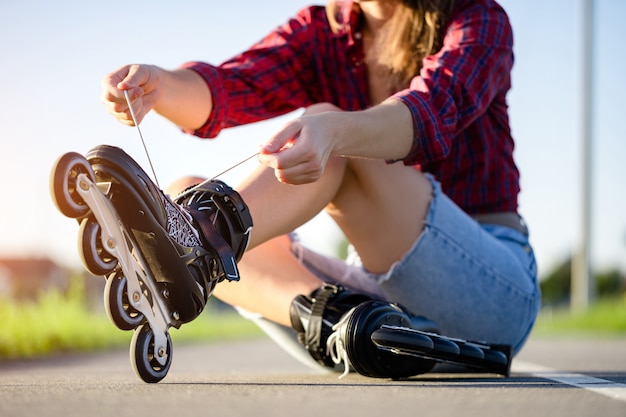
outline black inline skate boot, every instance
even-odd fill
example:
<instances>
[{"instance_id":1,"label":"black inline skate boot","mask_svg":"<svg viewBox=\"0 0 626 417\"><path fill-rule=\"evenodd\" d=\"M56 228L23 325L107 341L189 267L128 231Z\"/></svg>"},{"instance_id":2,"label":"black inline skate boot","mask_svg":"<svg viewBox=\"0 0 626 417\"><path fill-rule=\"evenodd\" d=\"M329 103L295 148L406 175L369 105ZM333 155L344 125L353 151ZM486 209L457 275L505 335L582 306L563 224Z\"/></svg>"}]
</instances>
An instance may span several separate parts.
<instances>
[{"instance_id":1,"label":"black inline skate boot","mask_svg":"<svg viewBox=\"0 0 626 417\"><path fill-rule=\"evenodd\" d=\"M190 189L175 203L158 188L138 164L120 148L102 145L90 150L85 157L76 153L63 154L55 164L51 179L51 191L54 201L61 212L79 221L79 252L86 268L94 274L108 276L105 291L105 307L112 322L122 330L135 330L131 347L131 360L137 374L146 382L158 382L167 374L171 361L171 342L168 331L194 319L200 314L218 281L240 279L236 263L244 252L252 224L249 212L240 195L223 183L209 181L196 189Z\"/></svg>"},{"instance_id":2,"label":"black inline skate boot","mask_svg":"<svg viewBox=\"0 0 626 417\"><path fill-rule=\"evenodd\" d=\"M220 261L210 269L217 273L218 282L224 279L231 281L239 280L237 263L243 255L248 243L252 220L248 209L240 195L220 180L210 180L190 187L182 192L175 198L175 202L191 215L205 240L205 245L212 248L218 256L216 260Z\"/></svg>"},{"instance_id":3,"label":"black inline skate boot","mask_svg":"<svg viewBox=\"0 0 626 417\"><path fill-rule=\"evenodd\" d=\"M437 326L432 321L420 316L412 316L398 305L380 300L375 300L368 296L355 293L333 284L324 284L321 288L306 296L301 295L292 300L291 313L292 327L297 331L299 340L318 363L338 371L343 363L345 375L351 367L360 374L371 377L398 379L429 372L436 362L428 359L417 359L412 356L400 355L393 351L379 348L372 340L372 334L384 326L408 328L431 333L437 333Z\"/></svg>"}]
</instances>

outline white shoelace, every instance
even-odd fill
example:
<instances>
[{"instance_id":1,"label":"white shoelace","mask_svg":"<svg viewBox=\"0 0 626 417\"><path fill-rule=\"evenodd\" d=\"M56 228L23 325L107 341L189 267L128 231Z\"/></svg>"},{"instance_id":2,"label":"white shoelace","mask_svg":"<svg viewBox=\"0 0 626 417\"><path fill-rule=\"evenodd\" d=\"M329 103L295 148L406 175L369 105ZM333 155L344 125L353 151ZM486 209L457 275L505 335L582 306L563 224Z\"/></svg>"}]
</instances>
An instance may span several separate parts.
<instances>
[{"instance_id":1,"label":"white shoelace","mask_svg":"<svg viewBox=\"0 0 626 417\"><path fill-rule=\"evenodd\" d=\"M350 373L350 364L347 351L341 338L341 328L347 321L350 314L348 313L341 318L341 320L332 327L333 333L328 337L326 345L327 345L327 354L329 354L333 362L338 365L344 363L344 372L337 378L341 379Z\"/></svg>"}]
</instances>

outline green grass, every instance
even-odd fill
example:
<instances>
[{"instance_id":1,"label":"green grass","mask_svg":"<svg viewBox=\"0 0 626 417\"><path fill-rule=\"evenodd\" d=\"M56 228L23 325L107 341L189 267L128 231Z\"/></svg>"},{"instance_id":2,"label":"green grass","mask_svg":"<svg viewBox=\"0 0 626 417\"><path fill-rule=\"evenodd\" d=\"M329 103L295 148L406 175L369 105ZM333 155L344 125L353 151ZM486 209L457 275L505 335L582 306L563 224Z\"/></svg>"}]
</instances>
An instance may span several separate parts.
<instances>
[{"instance_id":1,"label":"green grass","mask_svg":"<svg viewBox=\"0 0 626 417\"><path fill-rule=\"evenodd\" d=\"M52 292L43 293L36 302L19 302L7 299L0 299L0 360L51 355L62 352L92 351L128 347L133 333L119 330L111 323L104 313L89 309L85 300L83 287L80 281L75 281L68 293ZM539 316L534 332L537 336L577 336L596 335L626 337L626 297L597 300L587 312L573 315L568 309L556 310L544 309ZM253 323L232 312L218 312L210 302L207 309L198 319L177 329L170 329L173 343L220 340L261 336L261 332Z\"/></svg>"},{"instance_id":2,"label":"green grass","mask_svg":"<svg viewBox=\"0 0 626 417\"><path fill-rule=\"evenodd\" d=\"M542 336L562 336L566 335L575 336L597 335L616 336L626 336L626 297L612 297L598 300L589 307L588 311L582 312L572 312L568 309L546 309L542 310L535 327L534 334Z\"/></svg>"},{"instance_id":3,"label":"green grass","mask_svg":"<svg viewBox=\"0 0 626 417\"><path fill-rule=\"evenodd\" d=\"M65 352L90 351L124 347L128 347L133 333L119 330L112 324L104 313L91 311L85 303L81 284L75 284L66 295L56 292L44 292L36 302L20 302L0 298L0 360L42 356ZM171 329L170 333L174 343L179 342L220 340L253 336L261 334L260 330L251 322L242 318L237 313L217 313L209 308L199 318L190 323L184 325L179 329Z\"/></svg>"}]
</instances>

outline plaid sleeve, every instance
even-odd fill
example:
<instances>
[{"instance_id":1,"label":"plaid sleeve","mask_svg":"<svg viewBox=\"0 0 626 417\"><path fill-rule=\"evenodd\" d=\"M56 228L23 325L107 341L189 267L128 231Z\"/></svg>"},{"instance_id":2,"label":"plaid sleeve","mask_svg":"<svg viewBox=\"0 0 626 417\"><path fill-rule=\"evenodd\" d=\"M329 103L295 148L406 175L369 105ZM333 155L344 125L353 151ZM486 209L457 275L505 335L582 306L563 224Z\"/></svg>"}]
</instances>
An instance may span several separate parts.
<instances>
[{"instance_id":1,"label":"plaid sleeve","mask_svg":"<svg viewBox=\"0 0 626 417\"><path fill-rule=\"evenodd\" d=\"M188 133L207 138L214 138L224 128L250 123L274 117L305 106L312 104L308 86L314 84L314 66L310 64L312 47L310 43L314 38L315 27L311 23L312 9L306 8L284 25L278 28L249 49L218 66L200 62L188 62L182 67L192 69L202 76L210 87L213 97L213 110L205 125L197 130Z\"/></svg>"},{"instance_id":2,"label":"plaid sleeve","mask_svg":"<svg viewBox=\"0 0 626 417\"><path fill-rule=\"evenodd\" d=\"M512 32L508 18L503 9L492 3L491 5L477 4L459 12L450 22L444 37L442 49L436 54L424 59L423 67L419 75L413 79L409 89L402 91L393 96L407 105L413 115L414 139L412 149L404 160L406 165L415 165L442 160L448 156L453 138L479 117L483 115L496 95L510 88L510 71L513 65Z\"/></svg>"},{"instance_id":3,"label":"plaid sleeve","mask_svg":"<svg viewBox=\"0 0 626 417\"><path fill-rule=\"evenodd\" d=\"M225 100L225 93L219 72L216 67L206 63L198 62L189 62L182 65L181 68L192 69L200 75L210 87L213 101L212 112L203 126L196 130L183 129L184 133L191 134L205 138L215 138L219 133L223 127L223 121L225 118L225 111L226 107L222 104Z\"/></svg>"}]
</instances>

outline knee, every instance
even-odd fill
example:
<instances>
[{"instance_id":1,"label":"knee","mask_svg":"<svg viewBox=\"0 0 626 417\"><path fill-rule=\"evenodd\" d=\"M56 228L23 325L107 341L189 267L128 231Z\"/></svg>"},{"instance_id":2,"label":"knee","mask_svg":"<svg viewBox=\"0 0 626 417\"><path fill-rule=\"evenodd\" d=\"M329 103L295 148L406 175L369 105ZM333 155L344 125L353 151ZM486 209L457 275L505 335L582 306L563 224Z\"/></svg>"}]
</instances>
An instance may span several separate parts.
<instances>
[{"instance_id":1,"label":"knee","mask_svg":"<svg viewBox=\"0 0 626 417\"><path fill-rule=\"evenodd\" d=\"M194 176L185 176L175 180L164 189L165 193L173 197L177 195L187 188L194 185L198 184L206 179L205 178Z\"/></svg>"}]
</instances>

